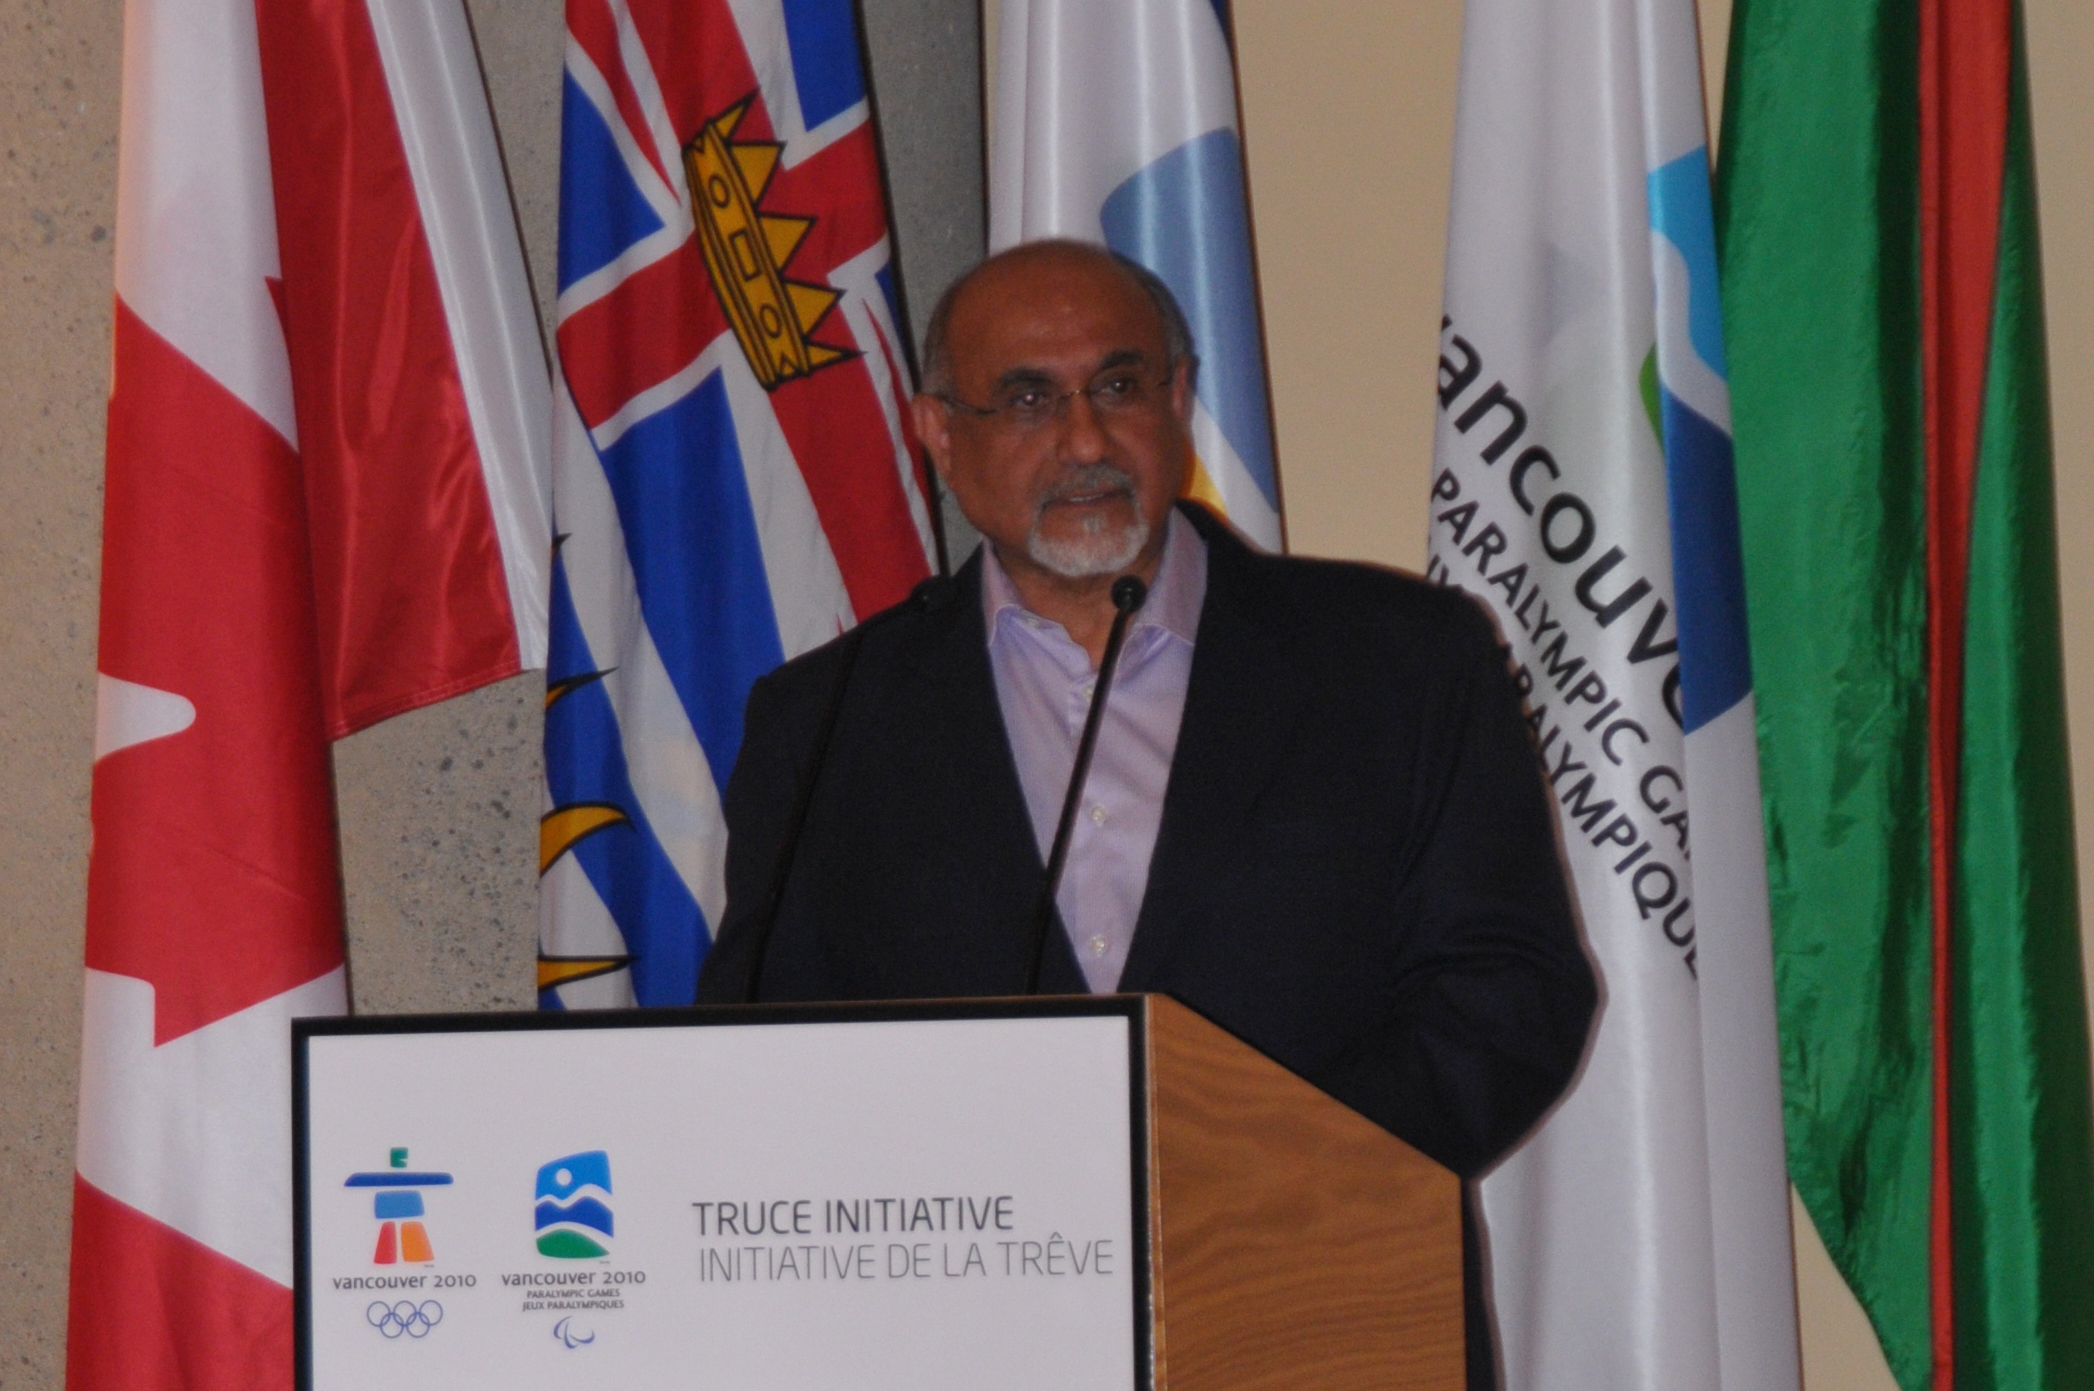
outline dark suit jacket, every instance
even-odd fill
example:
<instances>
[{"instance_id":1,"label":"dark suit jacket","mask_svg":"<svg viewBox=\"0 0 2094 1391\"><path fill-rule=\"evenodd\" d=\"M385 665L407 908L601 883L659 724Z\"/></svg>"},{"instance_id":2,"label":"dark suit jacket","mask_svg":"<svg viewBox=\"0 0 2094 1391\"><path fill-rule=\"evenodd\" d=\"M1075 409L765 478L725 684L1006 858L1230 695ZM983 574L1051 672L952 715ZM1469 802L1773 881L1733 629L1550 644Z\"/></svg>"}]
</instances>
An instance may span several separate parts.
<instances>
[{"instance_id":1,"label":"dark suit jacket","mask_svg":"<svg viewBox=\"0 0 2094 1391\"><path fill-rule=\"evenodd\" d=\"M1412 577L1361 565L1273 557L1254 553L1202 508L1186 507L1208 546L1208 579L1181 728L1145 896L1120 989L1170 994L1464 1176L1476 1174L1528 1129L1563 1089L1581 1055L1596 994L1575 932L1536 756L1491 626L1472 601ZM1044 869L1001 718L986 647L977 556L942 593L865 629L761 971L762 1000L830 1000L1014 994L1023 989L1030 920ZM729 907L700 981L702 1002L743 999L754 936L795 801L846 664L848 637L791 662L754 686L743 745L727 791ZM1054 932L1042 976L1046 992L1087 990L1065 934Z\"/></svg>"},{"instance_id":2,"label":"dark suit jacket","mask_svg":"<svg viewBox=\"0 0 2094 1391\"><path fill-rule=\"evenodd\" d=\"M1181 503L1208 545L1208 575L1183 718L1145 896L1120 989L1172 995L1465 1177L1474 1176L1525 1133L1564 1089L1581 1056L1595 1004L1594 979L1575 932L1538 763L1494 630L1472 601L1413 577L1361 565L1261 556L1200 507ZM832 708L837 718L761 971L762 1000L832 1000L1016 994L1025 982L1031 918L1044 870L1000 712L987 652L978 555L955 578L757 682L747 706L744 742L727 790L729 907L698 984L703 1003L745 999L753 944L798 795ZM1473 1206L1464 1201L1464 1259L1471 1391L1496 1386ZM1087 988L1064 932L1049 938L1043 990L1082 994Z\"/></svg>"}]
</instances>

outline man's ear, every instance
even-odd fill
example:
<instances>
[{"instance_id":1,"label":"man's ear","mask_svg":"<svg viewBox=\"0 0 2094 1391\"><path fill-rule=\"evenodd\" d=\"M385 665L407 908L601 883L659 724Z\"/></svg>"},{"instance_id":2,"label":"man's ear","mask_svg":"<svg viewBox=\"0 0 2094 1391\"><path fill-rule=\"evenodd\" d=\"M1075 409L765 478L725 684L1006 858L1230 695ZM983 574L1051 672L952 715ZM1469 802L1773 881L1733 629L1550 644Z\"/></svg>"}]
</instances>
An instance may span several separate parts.
<instances>
[{"instance_id":1,"label":"man's ear","mask_svg":"<svg viewBox=\"0 0 2094 1391\"><path fill-rule=\"evenodd\" d=\"M924 445L941 480L949 482L951 447L949 411L943 402L928 393L919 393L911 399L910 408L917 435Z\"/></svg>"}]
</instances>

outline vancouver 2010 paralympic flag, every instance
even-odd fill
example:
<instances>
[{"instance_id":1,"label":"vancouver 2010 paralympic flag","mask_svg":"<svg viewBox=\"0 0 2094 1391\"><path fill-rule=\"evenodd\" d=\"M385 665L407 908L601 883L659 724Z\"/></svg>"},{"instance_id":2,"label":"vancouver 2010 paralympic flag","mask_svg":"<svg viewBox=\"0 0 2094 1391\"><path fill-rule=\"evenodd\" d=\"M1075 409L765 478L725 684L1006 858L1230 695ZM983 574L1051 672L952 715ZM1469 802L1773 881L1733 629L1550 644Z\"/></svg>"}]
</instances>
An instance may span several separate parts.
<instances>
[{"instance_id":1,"label":"vancouver 2010 paralympic flag","mask_svg":"<svg viewBox=\"0 0 2094 1391\"><path fill-rule=\"evenodd\" d=\"M1739 0L1734 12L1719 201L1754 667L1758 679L1791 1175L1830 1253L1871 1318L1892 1372L1908 1391L2015 1391L2094 1386L2094 1155L2064 703L2045 346L2025 47L2015 0Z\"/></svg>"},{"instance_id":2,"label":"vancouver 2010 paralympic flag","mask_svg":"<svg viewBox=\"0 0 2094 1391\"><path fill-rule=\"evenodd\" d=\"M878 158L852 0L569 0L564 94L554 453L555 544L545 737L546 811L541 823L539 988L546 1007L687 1003L725 902L723 792L740 744L744 703L756 678L903 597L929 573L935 548L924 476L906 409L910 386Z\"/></svg>"},{"instance_id":3,"label":"vancouver 2010 paralympic flag","mask_svg":"<svg viewBox=\"0 0 2094 1391\"><path fill-rule=\"evenodd\" d=\"M67 1374L72 1391L280 1391L292 1382L290 1019L344 1008L343 917L328 741L400 712L543 663L549 397L545 363L470 33L456 0L126 0L86 969Z\"/></svg>"},{"instance_id":4,"label":"vancouver 2010 paralympic flag","mask_svg":"<svg viewBox=\"0 0 2094 1391\"><path fill-rule=\"evenodd\" d=\"M1469 0L1465 15L1441 349L1428 573L1485 601L1512 649L1604 1001L1589 1056L1571 1092L1535 1135L1481 1183L1498 1338L1511 1391L1781 1391L1799 1380L1756 750L1696 20L1691 0Z\"/></svg>"},{"instance_id":5,"label":"vancouver 2010 paralympic flag","mask_svg":"<svg viewBox=\"0 0 2094 1391\"><path fill-rule=\"evenodd\" d=\"M1148 268L1168 284L1186 313L1200 360L1192 431L1197 461L1189 494L1216 508L1250 540L1272 551L1283 545L1281 505L1271 426L1226 0L997 0L998 28L989 174L991 251L1050 236L1100 242Z\"/></svg>"}]
</instances>

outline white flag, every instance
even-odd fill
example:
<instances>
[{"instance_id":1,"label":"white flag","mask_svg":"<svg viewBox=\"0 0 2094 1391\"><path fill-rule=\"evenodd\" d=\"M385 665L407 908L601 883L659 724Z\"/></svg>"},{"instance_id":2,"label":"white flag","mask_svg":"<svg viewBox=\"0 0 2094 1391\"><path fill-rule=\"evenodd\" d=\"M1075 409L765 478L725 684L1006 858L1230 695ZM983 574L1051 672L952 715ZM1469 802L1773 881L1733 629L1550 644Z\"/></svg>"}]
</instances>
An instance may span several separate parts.
<instances>
[{"instance_id":1,"label":"white flag","mask_svg":"<svg viewBox=\"0 0 2094 1391\"><path fill-rule=\"evenodd\" d=\"M1441 351L1429 574L1487 601L1511 647L1552 795L1589 947L1602 978L1603 1008L1588 1060L1565 1103L1481 1187L1505 1384L1514 1390L1735 1391L1796 1388L1799 1376L1755 739L1696 28L1691 0L1470 0L1466 14Z\"/></svg>"},{"instance_id":2,"label":"white flag","mask_svg":"<svg viewBox=\"0 0 2094 1391\"><path fill-rule=\"evenodd\" d=\"M1229 35L1216 0L999 0L998 60L990 159L990 250L1040 238L1065 237L1105 244L1159 275L1185 310L1201 361L1192 429L1196 460L1190 494L1222 512L1243 534L1266 549L1280 549L1282 530Z\"/></svg>"}]
</instances>

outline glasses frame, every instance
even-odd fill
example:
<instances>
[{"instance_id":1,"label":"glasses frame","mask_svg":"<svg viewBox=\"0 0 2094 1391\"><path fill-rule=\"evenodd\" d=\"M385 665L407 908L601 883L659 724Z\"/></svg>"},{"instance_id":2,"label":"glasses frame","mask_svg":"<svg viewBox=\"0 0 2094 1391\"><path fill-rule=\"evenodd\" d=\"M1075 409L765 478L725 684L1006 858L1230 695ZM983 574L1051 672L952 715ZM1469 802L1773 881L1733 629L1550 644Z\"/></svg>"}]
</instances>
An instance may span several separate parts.
<instances>
[{"instance_id":1,"label":"glasses frame","mask_svg":"<svg viewBox=\"0 0 2094 1391\"><path fill-rule=\"evenodd\" d=\"M1027 422L1016 415L1014 406L981 406L945 392L933 392L932 396L950 408L966 412L978 419L997 420L1008 429L1028 432L1042 428L1063 418L1073 398L1081 394L1090 402L1094 413L1102 419L1113 419L1117 413L1114 409L1099 410L1099 395L1106 383L1095 382L1052 394L1051 404L1037 421ZM1154 385L1159 392L1167 394L1174 382L1181 362L1174 360ZM1097 375L1103 376L1114 369L1106 368Z\"/></svg>"}]
</instances>

